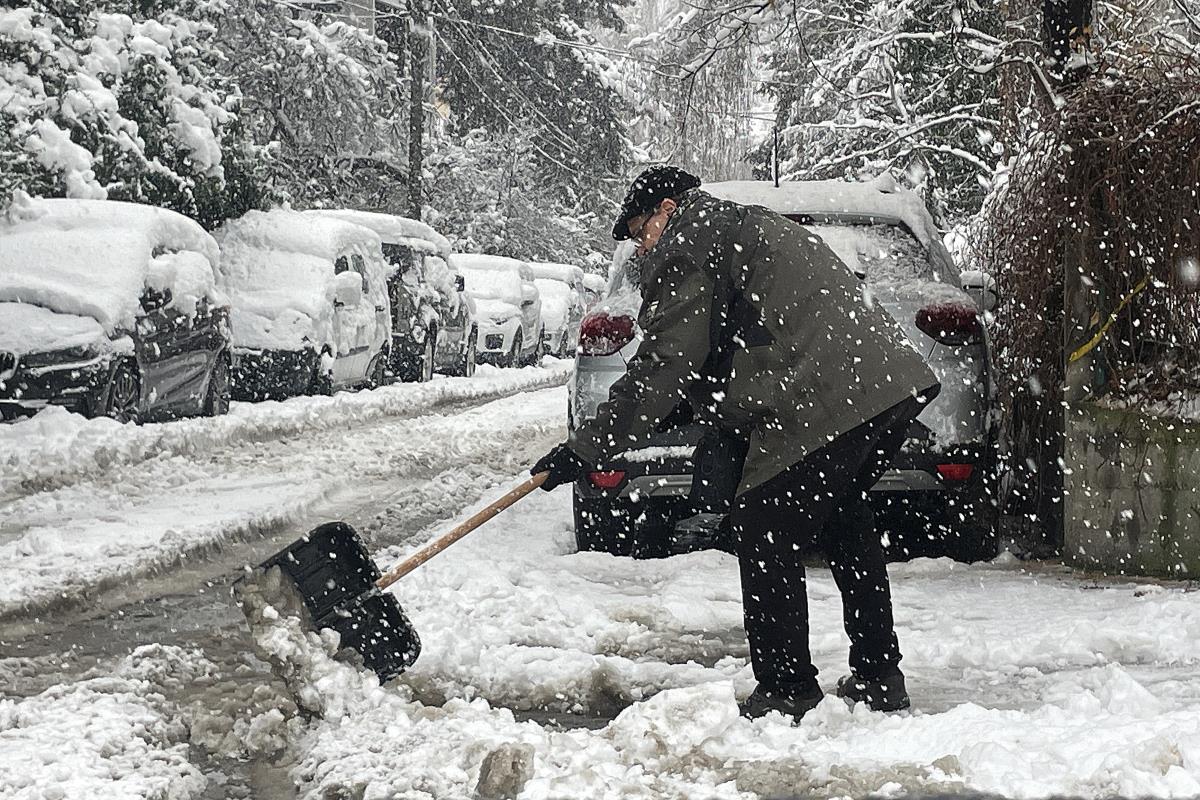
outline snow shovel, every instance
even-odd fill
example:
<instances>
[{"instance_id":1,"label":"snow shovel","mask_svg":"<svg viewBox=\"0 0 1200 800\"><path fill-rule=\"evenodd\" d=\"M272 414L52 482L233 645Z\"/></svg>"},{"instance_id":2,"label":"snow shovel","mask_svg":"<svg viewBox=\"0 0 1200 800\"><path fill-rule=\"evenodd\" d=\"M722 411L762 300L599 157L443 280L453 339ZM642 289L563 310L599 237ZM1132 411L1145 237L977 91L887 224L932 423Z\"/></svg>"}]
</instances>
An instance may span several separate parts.
<instances>
[{"instance_id":1,"label":"snow shovel","mask_svg":"<svg viewBox=\"0 0 1200 800\"><path fill-rule=\"evenodd\" d=\"M420 652L420 639L394 596L384 590L542 485L550 473L544 472L533 476L447 533L431 542L381 575L354 529L344 522L326 523L264 561L255 572L260 575L277 567L303 605L307 617L304 621L315 631L330 627L340 635L340 647L354 649L362 658L364 666L374 671L382 683L396 676L414 663Z\"/></svg>"}]
</instances>

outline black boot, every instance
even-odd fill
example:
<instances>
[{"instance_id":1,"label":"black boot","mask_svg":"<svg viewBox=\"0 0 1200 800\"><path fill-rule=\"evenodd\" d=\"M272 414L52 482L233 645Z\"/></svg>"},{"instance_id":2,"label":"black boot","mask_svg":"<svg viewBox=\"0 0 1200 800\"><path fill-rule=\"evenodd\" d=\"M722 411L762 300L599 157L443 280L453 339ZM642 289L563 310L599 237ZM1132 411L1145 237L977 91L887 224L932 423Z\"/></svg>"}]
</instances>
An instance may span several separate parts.
<instances>
[{"instance_id":1,"label":"black boot","mask_svg":"<svg viewBox=\"0 0 1200 800\"><path fill-rule=\"evenodd\" d=\"M804 714L818 705L825 695L815 681L811 684L795 684L778 687L765 688L760 683L748 698L738 705L741 716L751 719L759 718L773 711L777 711L793 717L793 721L798 723Z\"/></svg>"},{"instance_id":2,"label":"black boot","mask_svg":"<svg viewBox=\"0 0 1200 800\"><path fill-rule=\"evenodd\" d=\"M876 679L862 679L853 674L845 676L838 681L836 695L853 704L863 702L872 710L885 712L902 710L910 707L910 699L907 693L903 674L898 669Z\"/></svg>"}]
</instances>

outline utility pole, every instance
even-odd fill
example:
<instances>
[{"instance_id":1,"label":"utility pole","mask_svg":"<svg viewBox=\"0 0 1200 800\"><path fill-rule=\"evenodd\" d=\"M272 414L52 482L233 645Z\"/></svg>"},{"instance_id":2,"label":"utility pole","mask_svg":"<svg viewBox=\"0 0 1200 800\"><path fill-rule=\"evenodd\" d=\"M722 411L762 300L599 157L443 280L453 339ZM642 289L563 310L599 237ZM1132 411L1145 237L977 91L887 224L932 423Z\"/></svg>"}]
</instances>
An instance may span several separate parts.
<instances>
[{"instance_id":1,"label":"utility pole","mask_svg":"<svg viewBox=\"0 0 1200 800\"><path fill-rule=\"evenodd\" d=\"M421 220L423 202L423 171L425 126L426 60L427 49L425 40L428 18L424 4L425 0L408 0L408 36L410 92L409 100L408 181L408 214L414 219Z\"/></svg>"}]
</instances>

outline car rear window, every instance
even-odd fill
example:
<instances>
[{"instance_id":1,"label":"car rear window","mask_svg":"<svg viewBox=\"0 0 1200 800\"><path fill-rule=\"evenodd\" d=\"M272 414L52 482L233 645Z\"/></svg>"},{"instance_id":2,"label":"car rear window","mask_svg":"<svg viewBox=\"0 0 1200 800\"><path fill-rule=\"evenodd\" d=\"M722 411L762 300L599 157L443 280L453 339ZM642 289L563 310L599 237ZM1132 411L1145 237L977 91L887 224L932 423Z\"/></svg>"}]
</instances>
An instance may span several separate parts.
<instances>
[{"instance_id":1,"label":"car rear window","mask_svg":"<svg viewBox=\"0 0 1200 800\"><path fill-rule=\"evenodd\" d=\"M882 224L862 225L817 223L806 226L822 238L831 249L858 275L871 283L885 283L936 280L935 270L929 261L924 247L904 227Z\"/></svg>"}]
</instances>

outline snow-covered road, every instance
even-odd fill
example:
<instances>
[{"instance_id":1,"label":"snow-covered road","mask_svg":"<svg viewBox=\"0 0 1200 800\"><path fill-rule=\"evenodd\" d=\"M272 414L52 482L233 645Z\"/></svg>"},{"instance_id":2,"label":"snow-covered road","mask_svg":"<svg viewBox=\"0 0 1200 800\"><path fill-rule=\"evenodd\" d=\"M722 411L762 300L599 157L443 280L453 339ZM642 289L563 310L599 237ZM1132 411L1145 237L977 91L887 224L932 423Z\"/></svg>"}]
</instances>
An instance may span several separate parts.
<instances>
[{"instance_id":1,"label":"snow-covered road","mask_svg":"<svg viewBox=\"0 0 1200 800\"><path fill-rule=\"evenodd\" d=\"M850 710L832 697L793 728L775 716L751 723L737 718L735 699L751 688L734 559L715 551L642 562L574 551L568 491L534 495L393 587L425 641L415 667L388 687L326 656L310 638L275 642L306 666L324 712L308 719L256 657L223 585L195 584L63 624L33 623L0 649L0 734L0 797L235 797L476 798L483 762L515 764L521 798L776 798L981 792L1021 798L1059 795L1193 797L1200 795L1200 595L1185 585L1092 580L1057 568L1011 561L971 567L930 559L892 567L898 624L915 711L898 716ZM339 479L343 488L314 504L339 509L378 546L380 563L390 563L517 481L527 462L563 435L564 389L531 387L526 393L422 416L382 415L342 425L320 425L228 446L219 458L170 454L181 492L202 494L219 475L258 477L263 486L253 494L269 512L273 493L296 509L295 474ZM837 596L828 571L814 568L810 588L814 621L814 653L827 689L843 673L846 647ZM62 494L64 512L85 532L86 513ZM131 475L140 473L154 461L133 455L125 460ZM96 474L84 467L78 480L46 490L65 493ZM503 785L503 771L487 768L484 777Z\"/></svg>"},{"instance_id":2,"label":"snow-covered road","mask_svg":"<svg viewBox=\"0 0 1200 800\"><path fill-rule=\"evenodd\" d=\"M230 416L139 427L123 426L106 419L87 420L53 408L28 421L0 429L0 619L81 600L98 591L178 565L181 560L215 551L238 539L252 539L312 517L336 518L351 508L368 507L410 492L411 485L446 471L442 483L471 479L471 470L481 464L518 463L510 442L562 425L561 414L523 415L521 401L492 407L487 401L566 382L565 366L512 371L484 369L475 379L441 379L427 384L390 386L370 392L254 404L235 404ZM514 439L492 435L506 430ZM505 424L490 427L489 418Z\"/></svg>"}]
</instances>

